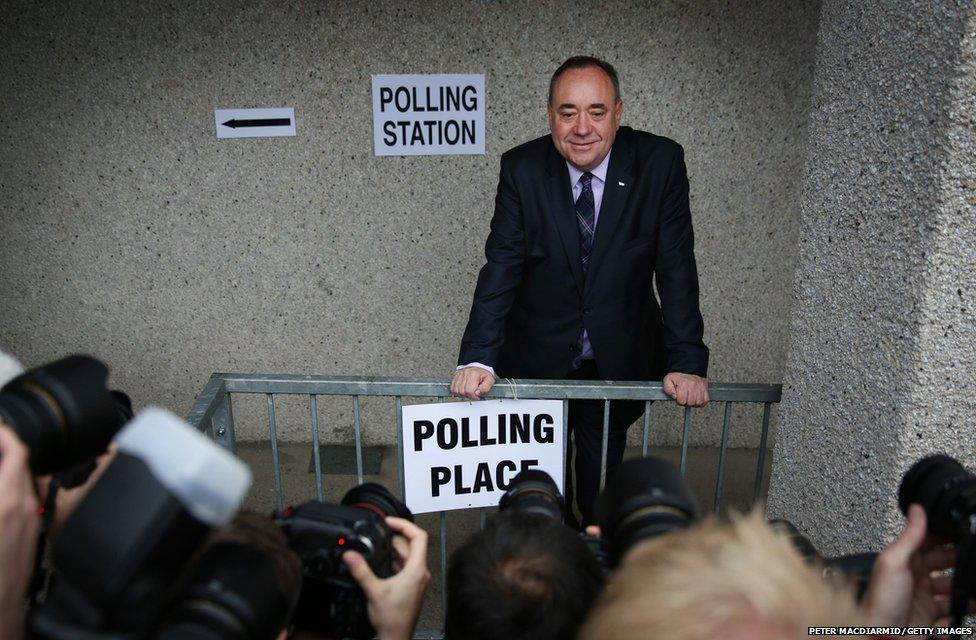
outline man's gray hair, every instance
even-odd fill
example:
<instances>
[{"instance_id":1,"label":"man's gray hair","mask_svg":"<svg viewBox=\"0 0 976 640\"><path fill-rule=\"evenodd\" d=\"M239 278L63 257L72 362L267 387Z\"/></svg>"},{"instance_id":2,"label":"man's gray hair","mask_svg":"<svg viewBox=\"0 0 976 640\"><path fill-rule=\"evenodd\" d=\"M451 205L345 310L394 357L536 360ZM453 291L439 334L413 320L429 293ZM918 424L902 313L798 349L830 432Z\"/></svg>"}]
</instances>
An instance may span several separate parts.
<instances>
[{"instance_id":1,"label":"man's gray hair","mask_svg":"<svg viewBox=\"0 0 976 640\"><path fill-rule=\"evenodd\" d=\"M574 56L562 63L552 75L549 86L548 99L548 105L552 104L553 95L556 82L563 73L570 69L582 69L591 67L595 67L602 70L607 74L613 85L615 94L615 100L619 102L621 97L618 75L613 66L609 63L598 58L590 56Z\"/></svg>"}]
</instances>

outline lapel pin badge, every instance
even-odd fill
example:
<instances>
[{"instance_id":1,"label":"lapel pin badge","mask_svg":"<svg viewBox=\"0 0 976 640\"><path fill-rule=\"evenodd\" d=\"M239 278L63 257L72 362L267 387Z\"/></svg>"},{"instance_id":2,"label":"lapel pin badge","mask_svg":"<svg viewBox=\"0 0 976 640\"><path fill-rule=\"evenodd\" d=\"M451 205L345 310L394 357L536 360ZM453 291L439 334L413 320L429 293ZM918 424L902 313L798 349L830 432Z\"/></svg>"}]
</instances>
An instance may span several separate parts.
<instances>
[{"instance_id":1,"label":"lapel pin badge","mask_svg":"<svg viewBox=\"0 0 976 640\"><path fill-rule=\"evenodd\" d=\"M619 182L618 180L618 184L620 187L624 187L625 185L625 183L623 182Z\"/></svg>"}]
</instances>

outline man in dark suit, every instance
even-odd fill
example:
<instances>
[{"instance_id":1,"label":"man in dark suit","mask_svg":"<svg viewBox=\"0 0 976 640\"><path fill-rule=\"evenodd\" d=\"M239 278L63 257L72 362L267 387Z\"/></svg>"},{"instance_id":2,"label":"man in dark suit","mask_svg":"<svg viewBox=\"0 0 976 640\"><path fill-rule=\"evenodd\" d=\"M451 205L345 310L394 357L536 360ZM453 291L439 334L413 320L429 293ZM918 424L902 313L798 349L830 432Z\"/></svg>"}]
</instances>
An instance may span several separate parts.
<instances>
[{"instance_id":1,"label":"man in dark suit","mask_svg":"<svg viewBox=\"0 0 976 640\"><path fill-rule=\"evenodd\" d=\"M486 264L481 268L452 386L453 394L477 400L490 390L497 376L548 379L663 380L664 390L683 406L704 406L709 401L706 375L708 350L704 344L687 179L682 148L672 140L619 125L623 109L616 72L609 64L591 57L574 57L558 67L550 82L548 113L551 134L511 149L502 156L495 210L486 247ZM584 525L595 521L593 509L599 485L603 401L572 401L569 423L576 446L576 491ZM608 454L608 475L622 458L628 426L642 413L643 403L614 402L612 407ZM651 284L655 281L661 303L655 297Z\"/></svg>"}]
</instances>

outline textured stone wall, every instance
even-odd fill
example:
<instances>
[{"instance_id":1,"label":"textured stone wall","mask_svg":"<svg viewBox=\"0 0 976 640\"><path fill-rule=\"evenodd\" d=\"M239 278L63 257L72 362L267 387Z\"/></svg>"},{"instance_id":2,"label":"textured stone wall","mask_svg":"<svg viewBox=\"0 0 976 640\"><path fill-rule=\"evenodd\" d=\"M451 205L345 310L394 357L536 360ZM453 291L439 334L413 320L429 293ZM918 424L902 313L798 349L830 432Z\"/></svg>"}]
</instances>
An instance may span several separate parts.
<instances>
[{"instance_id":1,"label":"textured stone wall","mask_svg":"<svg viewBox=\"0 0 976 640\"><path fill-rule=\"evenodd\" d=\"M976 321L974 317L976 266L976 6L967 0L930 2L824 3L820 23L807 160L803 183L798 265L795 281L789 360L771 483L770 510L794 521L828 554L879 547L902 525L895 498L902 473L922 455L944 450L971 466L976 460L976 399Z\"/></svg>"},{"instance_id":2,"label":"textured stone wall","mask_svg":"<svg viewBox=\"0 0 976 640\"><path fill-rule=\"evenodd\" d=\"M32 366L74 350L94 353L112 365L115 384L131 392L137 404L158 403L183 414L212 371L448 376L454 362L489 222L500 153L546 131L544 108L548 77L562 59L586 51L613 61L622 77L626 124L673 137L687 148L708 341L713 350L711 376L716 381L780 382L786 352L789 287L795 261L798 200L818 5L803 1L705 2L379 2L4 2L0 8L3 72L0 76L0 301L0 342ZM375 158L372 154L371 73L486 73L488 152L484 157ZM288 106L296 108L297 138L215 140L213 108ZM340 437L349 434L350 408L323 402L323 427ZM301 404L279 416L285 437L308 437ZM363 406L376 439L390 439L392 415ZM758 419L743 412L735 442L754 431ZM260 425L239 424L239 435L256 437ZM721 413L715 410L701 422L713 432ZM264 398L257 398L252 413L260 417ZM236 405L249 416L248 399Z\"/></svg>"}]
</instances>

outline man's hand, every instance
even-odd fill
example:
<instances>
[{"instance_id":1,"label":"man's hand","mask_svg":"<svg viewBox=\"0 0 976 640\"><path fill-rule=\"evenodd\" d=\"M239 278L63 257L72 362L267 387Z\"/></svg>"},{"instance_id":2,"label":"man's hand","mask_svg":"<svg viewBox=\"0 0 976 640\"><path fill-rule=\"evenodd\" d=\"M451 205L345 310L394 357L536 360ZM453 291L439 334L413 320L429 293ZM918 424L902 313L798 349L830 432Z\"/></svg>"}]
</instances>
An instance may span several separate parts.
<instances>
[{"instance_id":1,"label":"man's hand","mask_svg":"<svg viewBox=\"0 0 976 640\"><path fill-rule=\"evenodd\" d=\"M927 534L926 515L924 509L916 503L909 507L907 524L902 534L885 548L876 560L864 600L871 626L931 626L949 614L950 577L931 575L954 566L955 548L938 544L938 540Z\"/></svg>"},{"instance_id":2,"label":"man's hand","mask_svg":"<svg viewBox=\"0 0 976 640\"><path fill-rule=\"evenodd\" d=\"M485 369L473 366L467 366L455 372L451 385L451 391L453 395L467 398L471 400L478 400L490 391L495 381L495 376Z\"/></svg>"},{"instance_id":3,"label":"man's hand","mask_svg":"<svg viewBox=\"0 0 976 640\"><path fill-rule=\"evenodd\" d=\"M27 448L7 426L0 422L0 568L0 638L21 638L24 630L24 600L33 569L40 520L37 501L32 480L28 467L29 452Z\"/></svg>"},{"instance_id":4,"label":"man's hand","mask_svg":"<svg viewBox=\"0 0 976 640\"><path fill-rule=\"evenodd\" d=\"M419 614L427 584L431 577L426 561L428 536L424 531L410 521L394 517L387 517L386 522L392 530L400 535L394 537L393 544L401 568L399 572L387 579L380 579L375 575L362 555L354 551L345 552L342 558L353 577L361 587L368 600L368 616L377 633L379 640L409 640L412 636Z\"/></svg>"},{"instance_id":5,"label":"man's hand","mask_svg":"<svg viewBox=\"0 0 976 640\"><path fill-rule=\"evenodd\" d=\"M706 378L691 374L672 372L665 376L663 382L663 391L677 402L679 406L694 407L703 407L709 403L708 382Z\"/></svg>"}]
</instances>

